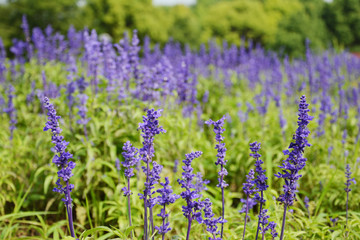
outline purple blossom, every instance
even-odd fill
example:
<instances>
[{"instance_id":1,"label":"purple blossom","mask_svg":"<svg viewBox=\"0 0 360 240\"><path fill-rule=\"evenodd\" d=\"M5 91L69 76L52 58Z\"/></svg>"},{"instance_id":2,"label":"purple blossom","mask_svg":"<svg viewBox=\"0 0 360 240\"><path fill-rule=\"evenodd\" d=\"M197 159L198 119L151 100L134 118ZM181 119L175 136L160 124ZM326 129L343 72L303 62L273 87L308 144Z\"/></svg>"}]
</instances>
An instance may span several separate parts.
<instances>
[{"instance_id":1,"label":"purple blossom","mask_svg":"<svg viewBox=\"0 0 360 240\"><path fill-rule=\"evenodd\" d=\"M146 175L146 182L144 183L145 187L143 194L139 194L140 198L144 200L144 235L146 240L148 238L147 219L147 208L150 208L150 220L153 230L152 211L152 207L156 204L154 199L150 198L153 193L152 190L157 182L160 178L159 175L162 169L162 166L151 160L154 156L154 137L159 134L167 132L159 125L158 119L161 115L162 110L157 110L151 109L147 111L147 115L143 117L143 122L139 124L139 128L142 132L141 136L143 137L143 147L139 149L139 153L142 160L146 165L142 167L143 171ZM150 169L150 165L151 161L153 165L153 169Z\"/></svg>"},{"instance_id":2,"label":"purple blossom","mask_svg":"<svg viewBox=\"0 0 360 240\"><path fill-rule=\"evenodd\" d=\"M179 160L177 158L174 162L173 172L176 173L177 173L178 169Z\"/></svg>"},{"instance_id":3,"label":"purple blossom","mask_svg":"<svg viewBox=\"0 0 360 240\"><path fill-rule=\"evenodd\" d=\"M217 218L214 218L214 214L212 210L212 202L209 200L211 199L206 198L203 202L204 206L203 211L204 211L204 215L203 222L206 226L206 230L213 236L208 238L210 240L220 240L223 238L215 236L220 235L220 231L218 229L218 224L220 223L227 220L222 220L222 218L221 217Z\"/></svg>"},{"instance_id":4,"label":"purple blossom","mask_svg":"<svg viewBox=\"0 0 360 240\"><path fill-rule=\"evenodd\" d=\"M246 209L250 210L251 209L256 205L257 205L258 201L256 199L252 198L247 198L249 199L240 199L240 202L243 203L242 209L238 211L240 212L238 213L246 213Z\"/></svg>"},{"instance_id":5,"label":"purple blossom","mask_svg":"<svg viewBox=\"0 0 360 240\"><path fill-rule=\"evenodd\" d=\"M183 215L187 218L188 222L187 240L189 239L191 227L192 220L196 219L200 223L202 222L201 211L204 207L204 203L200 200L195 200L201 197L196 190L193 182L195 175L193 173L193 169L191 165L193 160L201 156L202 152L198 151L194 152L185 155L186 159L182 161L184 163L182 175L181 179L177 180L183 190L180 195L186 202L186 206L182 206Z\"/></svg>"},{"instance_id":6,"label":"purple blossom","mask_svg":"<svg viewBox=\"0 0 360 240\"><path fill-rule=\"evenodd\" d=\"M52 142L55 146L54 148L56 153L52 161L60 169L57 174L59 178L56 183L57 187L52 190L61 194L64 194L64 198L62 200L65 204L67 210L71 236L75 237L73 226L72 213L72 200L70 196L70 192L74 189L74 185L69 183L69 179L73 176L72 171L75 167L75 163L69 160L74 156L66 151L67 146L70 142L66 142L61 134L62 130L59 126L59 122L60 116L58 116L54 107L49 101L48 97L44 97L43 102L45 109L47 109L48 121L47 121L43 130L46 131L51 130L52 134ZM61 181L65 183L65 186L62 185Z\"/></svg>"},{"instance_id":7,"label":"purple blossom","mask_svg":"<svg viewBox=\"0 0 360 240\"><path fill-rule=\"evenodd\" d=\"M281 202L286 206L292 206L296 196L297 180L303 175L299 175L298 172L303 169L306 163L306 158L303 157L303 155L305 148L310 146L307 140L310 132L306 127L313 118L313 117L308 115L309 111L305 96L302 96L299 106L298 123L298 128L295 133L293 137L294 142L290 142L289 149L284 151L284 155L288 155L288 158L282 162L284 163L279 167L282 169L282 173L275 174L276 177L285 179L284 192L277 200Z\"/></svg>"},{"instance_id":8,"label":"purple blossom","mask_svg":"<svg viewBox=\"0 0 360 240\"><path fill-rule=\"evenodd\" d=\"M127 179L128 183L128 186L123 188L122 189L124 193L124 196L128 196L131 195L130 186L130 179L133 175L134 176L133 170L134 166L136 166L138 161L139 161L138 153L138 149L132 146L132 145L129 140L128 142L124 143L122 155L124 157L125 161L121 162L122 166L123 166L127 169L124 170L124 174Z\"/></svg>"},{"instance_id":9,"label":"purple blossom","mask_svg":"<svg viewBox=\"0 0 360 240\"><path fill-rule=\"evenodd\" d=\"M162 218L162 225L159 227L156 226L155 229L159 231L157 232L162 235L162 239L164 239L165 234L172 229L169 226L170 222L165 223L166 218L170 215L166 213L166 205L168 205L173 203L181 196L174 194L172 194L173 190L172 191L170 184L169 186L169 181L168 177L165 177L165 182L160 184L163 188L157 189L159 190L155 191L161 195L157 197L157 204L162 206L163 207L161 210L160 214L156 215Z\"/></svg>"},{"instance_id":10,"label":"purple blossom","mask_svg":"<svg viewBox=\"0 0 360 240\"><path fill-rule=\"evenodd\" d=\"M211 183L210 182L209 180L203 180L203 176L202 176L201 172L197 172L195 179L195 183L194 186L198 194L199 193L203 191L206 191L207 189L207 184Z\"/></svg>"},{"instance_id":11,"label":"purple blossom","mask_svg":"<svg viewBox=\"0 0 360 240\"><path fill-rule=\"evenodd\" d=\"M85 91L88 84L83 77L80 77L76 82L79 92L78 97L77 95L78 100L78 104L77 106L78 110L78 114L80 118L80 119L77 120L77 124L82 125L84 130L84 134L87 139L87 131L86 126L87 124L90 120L90 118L87 118L87 113L88 109L87 109L86 105L88 98L88 96L83 92Z\"/></svg>"},{"instance_id":12,"label":"purple blossom","mask_svg":"<svg viewBox=\"0 0 360 240\"><path fill-rule=\"evenodd\" d=\"M246 196L249 196L253 194L259 190L255 188L255 182L254 177L255 179L255 173L253 169L251 169L246 177L246 183L243 183L243 190Z\"/></svg>"},{"instance_id":13,"label":"purple blossom","mask_svg":"<svg viewBox=\"0 0 360 240\"><path fill-rule=\"evenodd\" d=\"M261 213L264 202L265 204L265 200L263 197L263 192L266 191L269 186L266 184L266 180L268 179L265 174L266 170L263 170L261 165L264 163L260 158L262 156L257 152L259 152L261 143L253 142L254 143L250 143L250 150L253 152L249 155L255 159L255 171L257 174L256 178L254 181L257 188L261 193L261 195L260 196L257 192L255 195L254 199L258 201L260 204L260 213ZM255 240L256 239L258 238L258 233L260 229L260 219L259 219L257 231Z\"/></svg>"},{"instance_id":14,"label":"purple blossom","mask_svg":"<svg viewBox=\"0 0 360 240\"><path fill-rule=\"evenodd\" d=\"M291 142L287 150L284 151L284 155L288 155L288 158L282 162L284 163L279 167L282 169L282 173L278 172L279 173L274 175L279 178L283 178L285 181L285 185L283 186L284 192L277 200L284 204L284 212L282 228L280 239L282 240L284 232L286 213L287 207L292 206L296 199L296 195L298 183L297 182L302 175L299 174L299 171L305 167L307 159L303 157L303 155L305 148L311 146L307 141L307 137L309 136L310 132L306 127L313 118L313 117L308 115L309 110L308 108L309 104L306 103L306 97L303 95L300 99L299 107L298 120L298 127L293 137L294 142Z\"/></svg>"},{"instance_id":15,"label":"purple blossom","mask_svg":"<svg viewBox=\"0 0 360 240\"><path fill-rule=\"evenodd\" d=\"M255 173L253 169L251 169L246 177L246 183L243 183L243 190L247 198L247 203L249 200L251 195L258 191L255 187L254 175ZM243 239L245 239L246 226L248 213L248 204L246 204L245 218L244 222L245 220L243 235Z\"/></svg>"},{"instance_id":16,"label":"purple blossom","mask_svg":"<svg viewBox=\"0 0 360 240\"><path fill-rule=\"evenodd\" d=\"M3 109L4 112L8 114L10 120L9 123L10 136L9 139L12 140L13 138L13 131L16 129L17 119L16 109L14 105L13 101L15 97L14 92L15 91L14 87L10 84L6 92L8 97L8 100L7 107Z\"/></svg>"}]
</instances>

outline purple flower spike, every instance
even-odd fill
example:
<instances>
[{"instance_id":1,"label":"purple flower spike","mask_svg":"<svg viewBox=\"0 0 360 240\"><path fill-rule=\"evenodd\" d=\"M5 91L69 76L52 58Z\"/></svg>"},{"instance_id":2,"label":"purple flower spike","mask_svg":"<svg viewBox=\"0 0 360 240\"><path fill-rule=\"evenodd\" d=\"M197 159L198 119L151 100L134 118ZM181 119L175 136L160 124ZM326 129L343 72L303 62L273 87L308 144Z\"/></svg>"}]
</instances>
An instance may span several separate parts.
<instances>
[{"instance_id":1,"label":"purple flower spike","mask_svg":"<svg viewBox=\"0 0 360 240\"><path fill-rule=\"evenodd\" d=\"M278 166L282 169L282 173L278 172L279 173L274 175L279 178L283 178L285 181L285 185L283 186L284 192L277 200L284 204L284 212L282 228L280 240L284 239L283 238L285 224L286 212L288 207L293 205L293 204L296 199L296 195L298 183L297 182L302 175L299 174L299 171L305 167L307 159L303 157L303 155L305 148L311 146L308 142L307 139L310 133L307 126L313 117L308 115L309 110L308 108L309 104L306 103L306 97L303 95L300 99L299 107L298 120L298 127L293 137L294 142L291 142L287 150L284 151L284 155L288 156L281 166Z\"/></svg>"},{"instance_id":2,"label":"purple flower spike","mask_svg":"<svg viewBox=\"0 0 360 240\"><path fill-rule=\"evenodd\" d=\"M262 235L262 239L266 238L265 237L266 232L269 230L271 230L271 234L273 239L278 236L278 234L275 229L277 225L275 222L269 222L268 220L269 216L267 214L268 209L264 209L260 212L259 216L260 228Z\"/></svg>"},{"instance_id":3,"label":"purple flower spike","mask_svg":"<svg viewBox=\"0 0 360 240\"><path fill-rule=\"evenodd\" d=\"M73 225L72 206L72 200L70 196L70 192L74 189L74 185L69 183L69 179L73 176L72 171L75 167L75 163L69 160L74 156L66 151L67 146L69 143L65 141L63 136L60 135L62 131L59 126L59 122L60 116L58 116L54 107L49 101L48 97L44 97L43 102L45 109L47 109L48 121L47 121L43 130L46 131L51 130L52 134L52 143L56 146L54 147L56 154L53 159L53 163L61 169L57 173L59 178L56 183L57 187L52 190L61 194L65 196L62 200L65 204L67 211L70 230L72 237L75 237L74 229ZM65 183L65 186L62 185L61 180Z\"/></svg>"},{"instance_id":4,"label":"purple flower spike","mask_svg":"<svg viewBox=\"0 0 360 240\"><path fill-rule=\"evenodd\" d=\"M124 191L124 196L128 196L131 194L130 187L130 178L135 175L134 174L133 171L133 167L136 166L139 160L138 155L138 149L132 146L132 145L129 140L124 144L123 149L122 156L124 157L125 161L121 162L122 166L123 166L127 169L124 170L124 174L128 181L128 187L124 187L122 190Z\"/></svg>"},{"instance_id":5,"label":"purple flower spike","mask_svg":"<svg viewBox=\"0 0 360 240\"><path fill-rule=\"evenodd\" d=\"M144 183L145 187L143 194L139 194L140 198L144 200L144 238L147 240L148 238L147 212L147 208L150 208L150 224L154 233L154 228L152 211L152 207L156 204L155 200L150 197L156 192L152 190L155 184L157 184L160 177L159 175L162 169L162 166L151 160L154 156L154 137L159 134L167 132L159 125L158 119L161 115L162 110L157 110L151 109L147 111L147 115L143 117L143 122L139 124L139 128L142 132L141 136L143 137L143 147L139 149L140 159L147 165L142 167L143 171L146 175L146 182ZM150 168L150 163L154 164L153 165L153 169Z\"/></svg>"},{"instance_id":6,"label":"purple flower spike","mask_svg":"<svg viewBox=\"0 0 360 240\"><path fill-rule=\"evenodd\" d=\"M251 169L246 177L246 183L243 183L243 190L247 198L246 210L244 228L243 235L243 239L245 239L246 225L247 221L248 207L248 202L250 198L251 195L258 191L259 190L255 188L255 184L254 175L255 173L253 169Z\"/></svg>"},{"instance_id":7,"label":"purple flower spike","mask_svg":"<svg viewBox=\"0 0 360 240\"><path fill-rule=\"evenodd\" d=\"M210 240L219 240L223 239L221 238L215 237L220 234L220 231L218 231L218 227L217 225L223 221L221 217L217 218L213 218L214 214L212 210L212 202L208 198L203 201L204 205L204 210L203 208L204 214L204 218L203 222L206 226L206 230L213 236L208 238Z\"/></svg>"},{"instance_id":8,"label":"purple flower spike","mask_svg":"<svg viewBox=\"0 0 360 240\"><path fill-rule=\"evenodd\" d=\"M199 200L196 201L200 196L196 190L193 182L195 175L193 173L193 169L191 165L193 160L201 156L203 152L197 151L198 152L193 152L189 154L186 154L186 158L187 159L183 160L184 166L181 168L183 169L182 178L177 180L183 189L184 188L183 192L179 195L186 201L186 205L182 207L182 211L184 216L188 219L187 240L189 239L191 227L192 220L196 219L200 223L202 222L201 211L204 207L204 203Z\"/></svg>"},{"instance_id":9,"label":"purple flower spike","mask_svg":"<svg viewBox=\"0 0 360 240\"><path fill-rule=\"evenodd\" d=\"M14 91L15 91L14 87L10 84L7 89L8 101L7 107L3 109L4 112L8 114L10 120L9 123L10 136L9 139L12 140L13 138L13 132L16 128L17 120L16 114L16 110L14 105L13 100L15 98Z\"/></svg>"},{"instance_id":10,"label":"purple flower spike","mask_svg":"<svg viewBox=\"0 0 360 240\"><path fill-rule=\"evenodd\" d=\"M224 137L220 134L224 133L225 129L223 127L226 118L224 115L220 120L216 121L211 120L211 119L205 122L205 124L209 125L213 125L213 130L215 134L216 134L215 139L217 142L215 149L217 149L217 160L215 163L216 165L220 165L221 167L220 171L218 172L219 178L218 177L219 184L216 186L221 188L222 196L222 219L221 234L220 234L222 239L223 237L223 225L225 221L224 215L225 209L224 188L228 186L228 184L224 181L224 177L228 175L228 173L225 167L227 160L225 160L226 152L225 143L221 143L224 139Z\"/></svg>"},{"instance_id":11,"label":"purple flower spike","mask_svg":"<svg viewBox=\"0 0 360 240\"><path fill-rule=\"evenodd\" d=\"M166 218L170 215L166 213L166 205L168 205L173 203L181 196L175 195L177 194L172 194L173 190L172 190L170 185L168 184L170 183L168 177L165 177L165 183L160 183L160 184L163 188L157 190L156 192L160 194L161 195L157 197L157 204L162 206L163 207L161 210L160 214L156 215L162 218L162 226L158 227L156 225L155 229L157 229L159 234L161 234L163 240L165 239L165 234L172 229L169 226L170 222L165 223Z\"/></svg>"},{"instance_id":12,"label":"purple flower spike","mask_svg":"<svg viewBox=\"0 0 360 240\"><path fill-rule=\"evenodd\" d=\"M355 178L351 178L351 176L352 172L350 171L351 169L349 164L347 164L346 168L345 175L347 179L346 184L345 182L346 188L344 189L347 194L346 207L346 225L347 227L348 217L348 205L349 193L352 189L350 188L351 184L356 184Z\"/></svg>"},{"instance_id":13,"label":"purple flower spike","mask_svg":"<svg viewBox=\"0 0 360 240\"><path fill-rule=\"evenodd\" d=\"M265 200L263 197L263 192L266 191L269 186L266 184L266 180L268 179L265 174L266 170L262 169L262 165L264 162L260 159L261 155L257 152L259 152L261 143L253 142L254 143L250 143L250 150L253 152L249 155L255 159L255 171L257 174L256 178L254 181L258 190L260 191L260 195L256 192L254 199L260 203L260 213L261 213L264 202L265 204ZM255 240L259 239L258 238L258 234L260 229L260 220L259 218L256 236Z\"/></svg>"},{"instance_id":14,"label":"purple flower spike","mask_svg":"<svg viewBox=\"0 0 360 240\"><path fill-rule=\"evenodd\" d=\"M308 213L309 218L310 217L309 204L309 198L306 196L305 195L304 201L305 207Z\"/></svg>"}]
</instances>

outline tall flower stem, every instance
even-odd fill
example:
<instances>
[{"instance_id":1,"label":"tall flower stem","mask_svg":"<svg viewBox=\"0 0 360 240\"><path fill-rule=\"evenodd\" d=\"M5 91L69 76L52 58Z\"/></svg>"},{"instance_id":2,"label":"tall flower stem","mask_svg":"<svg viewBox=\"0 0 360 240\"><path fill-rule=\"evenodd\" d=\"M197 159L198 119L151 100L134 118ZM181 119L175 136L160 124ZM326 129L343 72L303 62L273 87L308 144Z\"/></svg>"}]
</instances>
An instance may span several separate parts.
<instances>
[{"instance_id":1,"label":"tall flower stem","mask_svg":"<svg viewBox=\"0 0 360 240\"><path fill-rule=\"evenodd\" d=\"M247 196L246 207L246 211L244 224L243 239L244 240L245 238L246 226L248 214L248 204L249 196Z\"/></svg>"},{"instance_id":2,"label":"tall flower stem","mask_svg":"<svg viewBox=\"0 0 360 240\"><path fill-rule=\"evenodd\" d=\"M225 208L225 202L224 193L224 189L222 186L221 190L222 194L222 220L224 220ZM221 240L223 237L223 231L224 221L222 221L221 226ZM223 176L221 176L221 183L223 180ZM221 170L223 170L223 165L221 165Z\"/></svg>"},{"instance_id":3,"label":"tall flower stem","mask_svg":"<svg viewBox=\"0 0 360 240\"><path fill-rule=\"evenodd\" d=\"M225 143L221 143L224 139L224 137L220 134L224 133L225 129L223 127L225 120L225 116L223 116L220 120L216 121L214 121L210 119L204 123L208 125L213 125L213 130L216 135L215 138L217 143L215 149L217 149L217 161L214 163L221 166L221 170L218 172L219 178L218 177L219 182L220 183L216 186L221 188L222 196L222 219L220 235L221 239L223 239L223 230L224 224L226 221L224 218L225 203L224 192L224 188L228 186L228 185L224 180L224 176L228 175L228 173L225 167L227 160L225 160L226 152Z\"/></svg>"},{"instance_id":4,"label":"tall flower stem","mask_svg":"<svg viewBox=\"0 0 360 240\"><path fill-rule=\"evenodd\" d=\"M151 206L149 206L149 213L150 223L152 234L153 236L154 232L154 227L153 214L153 210ZM151 239L154 240L154 237Z\"/></svg>"},{"instance_id":5,"label":"tall flower stem","mask_svg":"<svg viewBox=\"0 0 360 240\"><path fill-rule=\"evenodd\" d=\"M145 236L144 240L147 240L148 238L148 231L147 220L148 222L147 215L147 191L144 191L144 238ZM149 160L147 156L148 161L147 159L147 171L146 182L148 186L150 171L149 164Z\"/></svg>"},{"instance_id":6,"label":"tall flower stem","mask_svg":"<svg viewBox=\"0 0 360 240\"><path fill-rule=\"evenodd\" d=\"M130 228L132 226L131 211L130 196L130 195L127 196L128 206L128 212L129 220L129 224ZM128 188L129 190L130 188L130 178L127 178ZM133 238L133 234L131 230L130 237Z\"/></svg>"},{"instance_id":7,"label":"tall flower stem","mask_svg":"<svg viewBox=\"0 0 360 240\"><path fill-rule=\"evenodd\" d=\"M67 212L68 216L68 220L71 236L75 238L75 235L73 223L72 208L71 203L67 202L66 205ZM67 199L70 199L69 182L69 181L66 182L67 188L66 195Z\"/></svg>"},{"instance_id":8,"label":"tall flower stem","mask_svg":"<svg viewBox=\"0 0 360 240\"><path fill-rule=\"evenodd\" d=\"M165 238L165 233L166 232L162 233L162 240L166 239ZM163 209L165 213L166 211L166 207L164 204ZM165 218L163 218L163 226L165 226Z\"/></svg>"},{"instance_id":9,"label":"tall flower stem","mask_svg":"<svg viewBox=\"0 0 360 240\"><path fill-rule=\"evenodd\" d=\"M345 227L347 227L348 219L348 204L349 192L347 192L346 208L346 223Z\"/></svg>"},{"instance_id":10,"label":"tall flower stem","mask_svg":"<svg viewBox=\"0 0 360 240\"><path fill-rule=\"evenodd\" d=\"M285 203L284 208L283 219L282 223L282 227L280 236L280 240L282 240L284 235L285 224L286 218L287 206Z\"/></svg>"},{"instance_id":11,"label":"tall flower stem","mask_svg":"<svg viewBox=\"0 0 360 240\"><path fill-rule=\"evenodd\" d=\"M186 240L189 240L190 233L192 220L190 216L188 218L188 222L187 235Z\"/></svg>"},{"instance_id":12,"label":"tall flower stem","mask_svg":"<svg viewBox=\"0 0 360 240\"><path fill-rule=\"evenodd\" d=\"M259 239L258 238L258 236L260 228L260 219L259 217L257 229L256 236L255 240ZM261 213L262 209L263 202L261 200L260 205L260 209L259 213ZM261 191L261 199L263 199L263 191ZM264 239L264 235L263 233L263 237Z\"/></svg>"}]
</instances>

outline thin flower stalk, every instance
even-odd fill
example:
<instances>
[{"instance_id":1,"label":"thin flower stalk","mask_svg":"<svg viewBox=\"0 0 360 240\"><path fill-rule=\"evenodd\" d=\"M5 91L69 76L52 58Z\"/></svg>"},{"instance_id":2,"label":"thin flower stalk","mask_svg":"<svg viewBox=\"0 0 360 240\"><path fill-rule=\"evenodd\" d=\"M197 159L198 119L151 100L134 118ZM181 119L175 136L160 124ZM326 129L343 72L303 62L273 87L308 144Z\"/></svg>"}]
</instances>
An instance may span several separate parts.
<instances>
[{"instance_id":1,"label":"thin flower stalk","mask_svg":"<svg viewBox=\"0 0 360 240\"><path fill-rule=\"evenodd\" d=\"M219 183L219 184L216 186L221 188L222 200L222 213L221 236L221 240L223 237L223 226L225 222L226 222L224 217L225 215L225 205L224 188L228 186L228 184L224 181L224 177L229 174L225 168L227 161L226 159L225 161L226 152L225 143L221 142L225 139L224 138L221 134L224 133L225 129L223 127L226 118L223 116L220 120L216 121L211 120L211 119L205 122L205 124L209 125L213 125L213 130L216 135L215 138L217 142L215 149L217 149L217 160L215 163L216 165L220 165L221 169L218 173L219 177L218 179Z\"/></svg>"}]
</instances>

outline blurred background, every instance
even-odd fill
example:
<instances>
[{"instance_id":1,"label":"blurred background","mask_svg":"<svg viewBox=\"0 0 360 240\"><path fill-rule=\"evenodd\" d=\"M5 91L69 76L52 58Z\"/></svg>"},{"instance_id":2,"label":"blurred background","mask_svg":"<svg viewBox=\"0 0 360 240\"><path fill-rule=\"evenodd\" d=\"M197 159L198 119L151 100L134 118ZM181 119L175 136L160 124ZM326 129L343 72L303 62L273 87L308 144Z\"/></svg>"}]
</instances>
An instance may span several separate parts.
<instances>
[{"instance_id":1,"label":"blurred background","mask_svg":"<svg viewBox=\"0 0 360 240\"><path fill-rule=\"evenodd\" d=\"M50 24L55 30L65 34L71 24L78 30L88 27L90 29L96 29L99 34L108 34L115 42L122 38L124 32L129 32L133 29L138 29L140 39L148 35L153 43L165 44L170 38L183 44L189 44L192 48L196 48L214 38L220 45L224 39L230 44L240 45L242 38L251 38L256 43L261 43L265 48L274 50L294 56L299 56L304 53L306 38L310 39L312 48L321 50L330 47L337 49L348 49L352 52L360 52L360 0L225 0L45 0L0 0L0 35L3 39L5 46L9 47L13 38L24 38L21 26L21 18L24 13L27 17L31 28L37 26L44 29Z\"/></svg>"}]
</instances>

